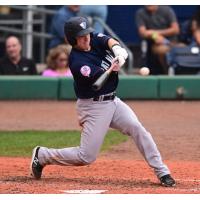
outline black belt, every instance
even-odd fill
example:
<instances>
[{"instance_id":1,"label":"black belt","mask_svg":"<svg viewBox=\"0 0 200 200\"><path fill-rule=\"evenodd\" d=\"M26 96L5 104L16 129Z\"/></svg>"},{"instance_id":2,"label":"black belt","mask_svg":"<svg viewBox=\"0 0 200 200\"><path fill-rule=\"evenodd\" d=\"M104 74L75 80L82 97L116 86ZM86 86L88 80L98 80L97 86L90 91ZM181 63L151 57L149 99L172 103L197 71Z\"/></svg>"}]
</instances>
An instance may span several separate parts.
<instances>
[{"instance_id":1,"label":"black belt","mask_svg":"<svg viewBox=\"0 0 200 200\"><path fill-rule=\"evenodd\" d=\"M114 100L114 99L116 95L117 94L113 93L111 94L98 96L93 98L93 101L101 101Z\"/></svg>"}]
</instances>

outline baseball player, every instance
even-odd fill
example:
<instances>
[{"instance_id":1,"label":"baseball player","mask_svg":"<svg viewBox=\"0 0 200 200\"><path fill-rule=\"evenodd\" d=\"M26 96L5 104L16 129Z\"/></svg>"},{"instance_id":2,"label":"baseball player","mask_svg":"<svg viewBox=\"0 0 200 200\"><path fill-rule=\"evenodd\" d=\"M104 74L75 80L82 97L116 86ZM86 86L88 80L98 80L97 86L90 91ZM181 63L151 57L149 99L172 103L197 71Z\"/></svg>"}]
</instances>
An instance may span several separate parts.
<instances>
[{"instance_id":1,"label":"baseball player","mask_svg":"<svg viewBox=\"0 0 200 200\"><path fill-rule=\"evenodd\" d=\"M72 46L72 50L69 59L69 64L74 80L74 88L78 99L77 102L77 110L79 122L83 126L81 137L80 146L60 149L51 149L38 146L34 148L31 163L31 175L36 179L41 179L42 171L46 165L53 164L71 166L75 166L88 165L95 161L109 127L116 129L127 135L131 136L135 142L139 150L149 165L149 166L153 168L155 173L162 185L172 187L170 186L175 186L175 180L171 177L170 172L166 165L165 165L150 133L144 128L131 108L119 99L115 93L118 83L118 72L125 62L128 56L128 55L125 49L121 47L118 41L101 33L94 33L92 28L89 25L87 19L80 17L73 17L65 23L64 27L66 39ZM112 73L105 84L100 90L96 91L92 90L92 85L98 77L104 73L117 59L118 61L114 68Z\"/></svg>"}]
</instances>

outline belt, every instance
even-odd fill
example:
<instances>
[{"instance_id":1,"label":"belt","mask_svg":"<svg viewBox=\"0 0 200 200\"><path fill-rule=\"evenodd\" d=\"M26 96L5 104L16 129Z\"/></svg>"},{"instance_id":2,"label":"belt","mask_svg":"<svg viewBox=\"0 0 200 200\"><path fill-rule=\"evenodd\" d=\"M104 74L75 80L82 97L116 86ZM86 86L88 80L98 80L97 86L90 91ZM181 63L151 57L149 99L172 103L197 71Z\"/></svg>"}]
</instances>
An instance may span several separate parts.
<instances>
[{"instance_id":1,"label":"belt","mask_svg":"<svg viewBox=\"0 0 200 200\"><path fill-rule=\"evenodd\" d=\"M116 95L116 93L114 92L109 94L98 96L93 98L93 101L101 101L114 100L114 99Z\"/></svg>"}]
</instances>

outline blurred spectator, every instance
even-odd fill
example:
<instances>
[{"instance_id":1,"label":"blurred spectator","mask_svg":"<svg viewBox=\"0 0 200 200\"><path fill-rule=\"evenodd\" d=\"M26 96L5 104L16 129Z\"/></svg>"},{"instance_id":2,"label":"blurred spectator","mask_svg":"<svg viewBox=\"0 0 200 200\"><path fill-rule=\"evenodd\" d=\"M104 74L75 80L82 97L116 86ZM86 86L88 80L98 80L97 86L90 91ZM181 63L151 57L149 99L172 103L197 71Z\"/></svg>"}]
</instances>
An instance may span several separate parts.
<instances>
[{"instance_id":1,"label":"blurred spectator","mask_svg":"<svg viewBox=\"0 0 200 200\"><path fill-rule=\"evenodd\" d=\"M3 16L8 15L12 12L11 11L10 7L5 5L1 5L0 8L0 15L5 15Z\"/></svg>"},{"instance_id":2,"label":"blurred spectator","mask_svg":"<svg viewBox=\"0 0 200 200\"><path fill-rule=\"evenodd\" d=\"M21 52L22 48L21 44L19 40L16 36L9 36L6 40L5 44L6 48L6 56L0 60L0 74L3 75L37 75L35 63L31 60L21 56Z\"/></svg>"},{"instance_id":3,"label":"blurred spectator","mask_svg":"<svg viewBox=\"0 0 200 200\"><path fill-rule=\"evenodd\" d=\"M169 72L172 72L172 74L198 74L200 71L200 58L199 54L200 38L200 5L199 7L198 5L197 10L191 19L187 19L183 24L184 25L180 35L181 35L181 39L185 38L185 39L181 41L185 42L186 46L179 48L181 47L175 47L171 48L170 52L168 53L167 58L170 68Z\"/></svg>"},{"instance_id":4,"label":"blurred spectator","mask_svg":"<svg viewBox=\"0 0 200 200\"><path fill-rule=\"evenodd\" d=\"M179 25L178 25L176 16L173 10L169 6L147 5L137 11L136 16L136 21L139 34L143 39L147 40L148 46L147 56L148 62L151 66L149 66L151 69L151 74L158 74L163 73L167 74L168 70L168 66L165 58L166 54L170 49L171 46L177 44L177 36L179 33ZM157 64L155 64L155 59L157 59L159 64L161 68L159 70Z\"/></svg>"},{"instance_id":5,"label":"blurred spectator","mask_svg":"<svg viewBox=\"0 0 200 200\"><path fill-rule=\"evenodd\" d=\"M69 77L72 76L71 72L68 65L68 60L69 54L71 50L71 46L69 45L58 45L58 46L51 49L50 49L49 53L47 57L47 68L42 74L42 76L55 77L65 76Z\"/></svg>"},{"instance_id":6,"label":"blurred spectator","mask_svg":"<svg viewBox=\"0 0 200 200\"><path fill-rule=\"evenodd\" d=\"M51 27L51 31L50 31L53 36L54 36L50 42L49 47L50 48L56 47L56 46L60 44L64 44L65 43L64 36L64 23L70 18L76 16L79 11L80 7L79 5L70 5L66 6L66 5L62 7L61 7L58 11L54 16L52 20Z\"/></svg>"},{"instance_id":7,"label":"blurred spectator","mask_svg":"<svg viewBox=\"0 0 200 200\"><path fill-rule=\"evenodd\" d=\"M197 10L192 19L192 27L191 27L194 40L195 43L200 46L200 5L199 7L198 5Z\"/></svg>"},{"instance_id":8,"label":"blurred spectator","mask_svg":"<svg viewBox=\"0 0 200 200\"><path fill-rule=\"evenodd\" d=\"M0 21L4 22L5 24L7 19L8 20L19 19L20 15L19 14L20 11L18 10L12 9L7 5L0 5ZM5 55L5 39L6 39L8 35L6 31L0 30L0 57L6 56ZM16 28L17 26L17 25L13 24L9 22L7 22L7 26L8 24L11 29L11 27ZM2 23L1 26L4 26ZM18 28L19 26L18 24L18 26ZM19 12L16 12L17 11Z\"/></svg>"},{"instance_id":9,"label":"blurred spectator","mask_svg":"<svg viewBox=\"0 0 200 200\"><path fill-rule=\"evenodd\" d=\"M4 20L9 19L18 19L22 18L22 12L16 9L14 9L7 5L0 5L0 19ZM13 24L8 24L11 25Z\"/></svg>"},{"instance_id":10,"label":"blurred spectator","mask_svg":"<svg viewBox=\"0 0 200 200\"><path fill-rule=\"evenodd\" d=\"M185 44L185 45L189 45L192 41L192 37L191 24L191 19L188 19L180 23L180 33L178 37L179 37L179 41Z\"/></svg>"},{"instance_id":11,"label":"blurred spectator","mask_svg":"<svg viewBox=\"0 0 200 200\"><path fill-rule=\"evenodd\" d=\"M108 10L107 5L81 5L80 7L80 11L79 15L87 17L92 17L90 18L97 17L99 18L102 19L105 23L107 18L108 12ZM104 32L104 28L103 27L98 21L94 21L94 23L92 23L93 29L94 27L95 32L102 33Z\"/></svg>"}]
</instances>

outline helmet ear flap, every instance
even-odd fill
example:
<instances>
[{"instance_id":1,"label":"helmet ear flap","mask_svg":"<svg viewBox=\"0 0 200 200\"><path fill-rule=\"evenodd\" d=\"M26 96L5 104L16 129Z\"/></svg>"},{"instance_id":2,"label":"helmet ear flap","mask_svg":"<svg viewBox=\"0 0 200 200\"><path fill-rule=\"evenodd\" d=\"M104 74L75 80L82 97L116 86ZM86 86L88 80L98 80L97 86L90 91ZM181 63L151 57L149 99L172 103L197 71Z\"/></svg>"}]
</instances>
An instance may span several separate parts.
<instances>
[{"instance_id":1,"label":"helmet ear flap","mask_svg":"<svg viewBox=\"0 0 200 200\"><path fill-rule=\"evenodd\" d=\"M72 37L71 40L71 44L72 46L76 45L76 42L77 44L76 38Z\"/></svg>"},{"instance_id":2,"label":"helmet ear flap","mask_svg":"<svg viewBox=\"0 0 200 200\"><path fill-rule=\"evenodd\" d=\"M76 38L72 37L67 37L69 38L66 38L67 43L68 43L72 46L76 45Z\"/></svg>"},{"instance_id":3,"label":"helmet ear flap","mask_svg":"<svg viewBox=\"0 0 200 200\"><path fill-rule=\"evenodd\" d=\"M76 45L76 39L73 35L73 33L70 34L70 33L65 36L65 41L71 45L72 46Z\"/></svg>"}]
</instances>

